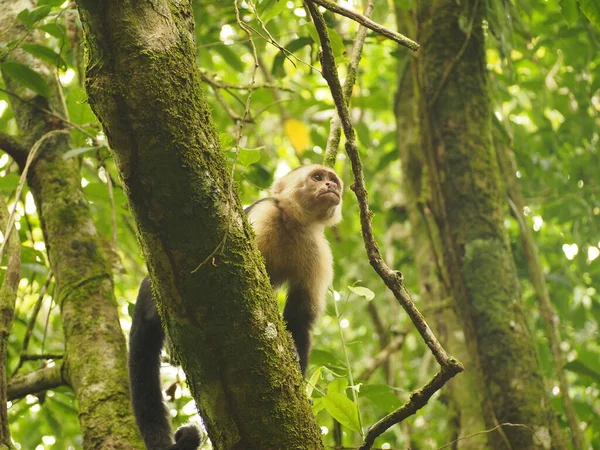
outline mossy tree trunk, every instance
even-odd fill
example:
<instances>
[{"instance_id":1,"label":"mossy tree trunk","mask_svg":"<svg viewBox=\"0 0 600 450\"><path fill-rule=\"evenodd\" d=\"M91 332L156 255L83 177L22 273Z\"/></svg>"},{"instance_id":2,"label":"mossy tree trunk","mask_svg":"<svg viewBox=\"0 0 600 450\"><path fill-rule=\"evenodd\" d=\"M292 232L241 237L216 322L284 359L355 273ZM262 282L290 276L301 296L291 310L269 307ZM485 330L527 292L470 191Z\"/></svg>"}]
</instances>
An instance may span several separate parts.
<instances>
[{"instance_id":1,"label":"mossy tree trunk","mask_svg":"<svg viewBox=\"0 0 600 450\"><path fill-rule=\"evenodd\" d=\"M313 449L322 447L319 430L303 390L303 384L291 343L278 312L270 284L238 199L233 190L223 155L200 84L199 70L196 65L192 12L189 2L167 1L148 2L79 0L78 4L88 47L87 88L91 105L104 127L132 209L164 323L214 446L220 449Z\"/></svg>"},{"instance_id":2,"label":"mossy tree trunk","mask_svg":"<svg viewBox=\"0 0 600 450\"><path fill-rule=\"evenodd\" d=\"M35 200L53 273L56 281L56 302L60 306L65 338L65 356L62 375L74 389L78 402L79 416L85 449L142 449L131 410L127 376L125 339L119 323L111 270L103 254L88 202L83 194L77 159L64 160L62 154L71 147L68 132L54 135L44 140L28 173L28 183ZM51 70L17 48L10 57L28 65L45 77L52 90L51 98L45 99L5 76L6 87L16 96L9 96L20 131L19 148L31 148L45 133L63 126L61 121L44 111L53 110L64 116L56 85ZM29 0L4 3L0 16L0 41L7 42L21 38L29 33L15 17L22 9L34 7ZM12 154L22 168L27 154Z\"/></svg>"},{"instance_id":3,"label":"mossy tree trunk","mask_svg":"<svg viewBox=\"0 0 600 450\"><path fill-rule=\"evenodd\" d=\"M461 436L474 434L486 428L483 418L480 397L483 385L480 369L476 367L465 347L464 334L454 332L461 327L457 312L457 306L450 292L446 273L443 266L439 231L430 211L431 193L426 165L420 143L419 113L418 102L420 93L416 88L415 80L417 65L412 56L408 54L407 58L398 60L398 82L394 105L396 118L397 144L403 169L403 187L407 200L407 210L411 227L410 235L419 279L419 292L422 310L444 347L467 367L466 372L448 382L448 389L440 399L447 406L449 431L445 441L450 442ZM414 36L414 17L408 17L408 12L397 6L396 11L399 30ZM457 442L456 448L463 450L480 450L487 440L484 434Z\"/></svg>"},{"instance_id":4,"label":"mossy tree trunk","mask_svg":"<svg viewBox=\"0 0 600 450\"><path fill-rule=\"evenodd\" d=\"M421 144L425 156L432 197L432 210L439 227L445 271L448 279L450 292L457 304L465 335L466 344L475 367L480 367L484 389L481 394L484 417L489 429L501 423L523 424L527 427L504 426L487 435L489 448L508 449L566 448L545 391L532 340L521 305L517 275L504 226L505 204L492 142L491 129L491 108L488 94L482 23L485 3L475 0L460 4L452 0L421 2L418 9L419 31L417 38L423 49L418 62L418 82L422 97L419 102L421 125Z\"/></svg>"}]
</instances>

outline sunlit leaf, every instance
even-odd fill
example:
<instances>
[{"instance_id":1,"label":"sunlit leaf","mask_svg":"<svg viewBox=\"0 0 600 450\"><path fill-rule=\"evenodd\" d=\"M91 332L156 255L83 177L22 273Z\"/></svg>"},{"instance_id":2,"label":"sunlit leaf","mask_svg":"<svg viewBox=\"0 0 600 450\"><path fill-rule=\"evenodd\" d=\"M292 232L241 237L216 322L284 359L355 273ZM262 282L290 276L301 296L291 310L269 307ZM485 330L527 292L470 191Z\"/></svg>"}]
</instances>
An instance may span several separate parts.
<instances>
[{"instance_id":1,"label":"sunlit leaf","mask_svg":"<svg viewBox=\"0 0 600 450\"><path fill-rule=\"evenodd\" d=\"M313 390L317 383L320 378L322 370L322 366L319 366L313 373L310 378L307 382L306 387L306 392L308 398L312 397Z\"/></svg>"},{"instance_id":2,"label":"sunlit leaf","mask_svg":"<svg viewBox=\"0 0 600 450\"><path fill-rule=\"evenodd\" d=\"M306 150L310 143L310 136L308 127L302 122L296 119L289 119L285 121L284 127L285 133L294 148L297 152L301 153Z\"/></svg>"},{"instance_id":3,"label":"sunlit leaf","mask_svg":"<svg viewBox=\"0 0 600 450\"><path fill-rule=\"evenodd\" d=\"M241 148L239 149L238 158L238 162L244 166L248 166L258 162L260 159L260 151L265 147L260 147L251 149Z\"/></svg>"},{"instance_id":4,"label":"sunlit leaf","mask_svg":"<svg viewBox=\"0 0 600 450\"><path fill-rule=\"evenodd\" d=\"M369 289L365 287L359 286L348 286L348 289L357 295L361 296L365 298L369 301L374 299L375 295L375 293Z\"/></svg>"}]
</instances>

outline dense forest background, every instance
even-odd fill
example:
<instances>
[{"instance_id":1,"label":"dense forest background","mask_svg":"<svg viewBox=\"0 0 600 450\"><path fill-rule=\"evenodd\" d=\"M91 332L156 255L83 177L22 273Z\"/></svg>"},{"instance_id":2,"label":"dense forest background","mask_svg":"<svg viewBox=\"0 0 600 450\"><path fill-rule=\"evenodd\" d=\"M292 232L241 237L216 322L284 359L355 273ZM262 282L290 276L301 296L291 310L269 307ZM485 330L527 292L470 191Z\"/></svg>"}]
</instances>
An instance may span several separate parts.
<instances>
[{"instance_id":1,"label":"dense forest background","mask_svg":"<svg viewBox=\"0 0 600 450\"><path fill-rule=\"evenodd\" d=\"M600 175L600 7L593 1L546 2L542 0L446 2L451 13L436 27L423 18L440 5L408 0L343 1L345 7L371 15L372 20L427 45L415 52L371 30L367 31L349 103L369 198L373 231L387 265L402 272L405 285L436 336L467 369L439 391L424 408L379 436L375 449L500 448L519 424L502 419L490 427L478 390L483 381L468 374L487 362L471 362L460 316L465 310L453 287L456 277L447 255L452 239L463 240L459 232L445 233L457 221L439 214L441 196L456 191L455 205L479 205L461 193L464 182L447 169L438 188L433 181L440 146L424 151L425 136L436 136L436 114L447 112L446 126L464 128L460 98L480 98L490 111L489 128L478 128L479 109L465 109L473 120L464 142L480 132L489 135L489 144L483 151L469 144L467 153L487 152L497 159L475 161L490 179L500 180L499 217L519 281L514 292L495 304L493 313L501 317L516 304L528 328L523 354L501 355L508 344L500 339L484 344L509 374L533 347L545 393L567 444L552 443L552 448L600 449ZM0 362L5 364L7 408L0 437L9 435L19 449L84 449L83 427L95 428L94 409L112 397L93 390L91 379L111 378L129 330L137 288L147 271L126 194L102 127L90 107L85 86L85 41L77 5L70 2L39 0L36 5L22 0L0 15L0 178L2 236L11 215L20 241L20 277L18 271L19 246L2 244ZM264 196L273 180L300 164L324 162L335 108L330 90L321 73L319 38L307 7L297 0L193 1L196 59L223 153L234 176L236 192L245 206ZM394 296L371 267L365 252L351 166L342 146L334 166L345 182L343 223L328 232L335 260L335 277L325 313L316 326L306 387L326 448L358 448L368 427L403 404L439 370L435 359ZM352 68L358 23L322 8L342 82ZM166 362L162 374L174 426L191 421L201 424L182 370ZM475 93L459 71L476 72L460 64L478 56L470 47L477 30L483 35L485 89ZM108 372L85 373L91 357L83 351L105 341L85 331L95 327L114 338L92 361ZM534 443L510 448L546 448L548 430L522 425ZM454 18L462 40L434 39L448 32L449 17ZM511 284L502 261L498 256L497 284ZM491 261L461 268L466 279ZM60 155L47 159L45 150L60 140ZM130 413L119 411L115 414L135 433ZM544 409L542 398L525 399L531 409ZM438 90L427 81L427 73L438 73ZM86 237L61 245L81 231ZM71 375L61 372L67 358ZM93 446L87 438L85 448L126 448ZM151 21L141 33L152 34ZM69 300L75 292L84 302ZM98 245L103 261L93 255ZM285 295L277 294L281 310ZM146 104L150 116L156 104ZM477 313L469 318L477 328Z\"/></svg>"}]
</instances>

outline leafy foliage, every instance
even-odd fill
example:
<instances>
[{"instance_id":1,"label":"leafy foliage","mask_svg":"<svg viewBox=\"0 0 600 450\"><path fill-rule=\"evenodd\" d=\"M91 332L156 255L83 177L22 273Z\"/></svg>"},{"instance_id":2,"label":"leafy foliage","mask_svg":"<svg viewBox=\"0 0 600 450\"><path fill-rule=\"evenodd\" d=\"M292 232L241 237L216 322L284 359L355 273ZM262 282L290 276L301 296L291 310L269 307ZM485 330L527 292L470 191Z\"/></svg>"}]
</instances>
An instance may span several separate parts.
<instances>
[{"instance_id":1,"label":"leafy foliage","mask_svg":"<svg viewBox=\"0 0 600 450\"><path fill-rule=\"evenodd\" d=\"M599 390L600 252L599 146L600 71L598 3L591 0L551 2L523 0L521 19L515 19L507 2L490 1L488 47L489 77L498 127L515 148L522 188L527 199L526 215L535 233L551 297L561 321L562 344L569 361L566 367L577 412L593 448L600 448ZM244 205L258 199L276 176L300 164L322 161L334 107L319 69L316 33L299 1L265 0L240 6L241 17L254 29L253 44L239 27L233 2L194 2L199 67L216 82L206 88L223 146L232 163L237 153L235 181ZM429 353L369 265L364 252L355 200L349 188L344 195L344 221L329 235L335 257L336 278L325 315L316 327L308 386L326 445L334 445L334 419L342 425L341 446L355 446L361 442L360 431L406 401L411 390L422 385L437 369ZM2 44L1 71L41 96L47 96L50 89L38 72L39 66L26 66L11 60L11 52L22 50L59 73L70 120L98 137L96 143L78 129L71 131L73 147L64 157L81 159L82 183L115 270L117 295L124 331L129 331L132 302L145 269L136 238L134 225L101 129L87 104L81 72L80 30L76 25L76 12L61 2L46 0L18 15L26 30L22 40ZM351 102L369 191L375 232L388 263L401 271L420 308L427 309L429 300L419 295L412 251L396 139L393 95L409 55L391 42L369 33ZM23 273L13 330L9 340L8 374L13 375L22 354L59 354L63 352L61 324L51 279L44 297L39 296L50 275L40 224L31 195L26 190L16 204L23 251ZM9 410L11 431L20 448L82 448L73 393L65 388L13 402ZM436 400L417 415L379 437L376 446L396 448L435 448L451 441L452 429L444 402ZM529 282L516 224L507 213L507 223L540 358L563 428L566 422L557 393L549 352ZM408 331L403 347L369 378L348 386L349 369L356 378L384 344L382 337ZM342 76L357 26L346 19L326 15ZM178 424L194 413L180 371L164 368L164 386L175 385L169 402ZM18 179L16 167L5 154L0 160L0 192L12 202ZM5 84L0 85L0 131L13 135L18 131ZM394 29L396 12L410 11L411 1L396 1L395 10L376 0L375 19ZM254 63L252 44L259 55L257 81L241 139L237 143L238 121L243 115ZM351 176L347 160L340 154L336 168L350 186ZM24 361L17 373L27 373L54 361ZM26 41L32 31L43 32L44 44ZM33 329L27 350L23 344L30 322ZM40 301L40 313L31 315ZM344 347L351 365L345 363ZM346 337L341 341L338 325Z\"/></svg>"}]
</instances>

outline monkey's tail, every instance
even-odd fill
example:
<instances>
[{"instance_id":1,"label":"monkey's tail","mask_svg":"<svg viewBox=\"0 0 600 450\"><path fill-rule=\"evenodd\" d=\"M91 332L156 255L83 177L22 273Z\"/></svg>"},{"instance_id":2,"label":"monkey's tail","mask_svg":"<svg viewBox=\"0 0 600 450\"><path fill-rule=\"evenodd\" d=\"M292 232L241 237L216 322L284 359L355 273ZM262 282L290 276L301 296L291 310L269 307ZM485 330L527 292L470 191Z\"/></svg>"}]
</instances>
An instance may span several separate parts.
<instances>
[{"instance_id":1,"label":"monkey's tail","mask_svg":"<svg viewBox=\"0 0 600 450\"><path fill-rule=\"evenodd\" d=\"M201 436L199 430L193 425L186 425L179 428L175 434L176 443L166 450L196 450L200 444L201 440Z\"/></svg>"},{"instance_id":2,"label":"monkey's tail","mask_svg":"<svg viewBox=\"0 0 600 450\"><path fill-rule=\"evenodd\" d=\"M173 443L172 432L170 425L168 412L163 402L160 377L161 351L164 343L165 337L152 295L149 279L146 277L141 284L135 309L130 336L129 372L130 378L132 404L137 424L148 450L196 450L200 443L200 434L198 429L192 425L188 425L179 429L175 436L176 444Z\"/></svg>"}]
</instances>

